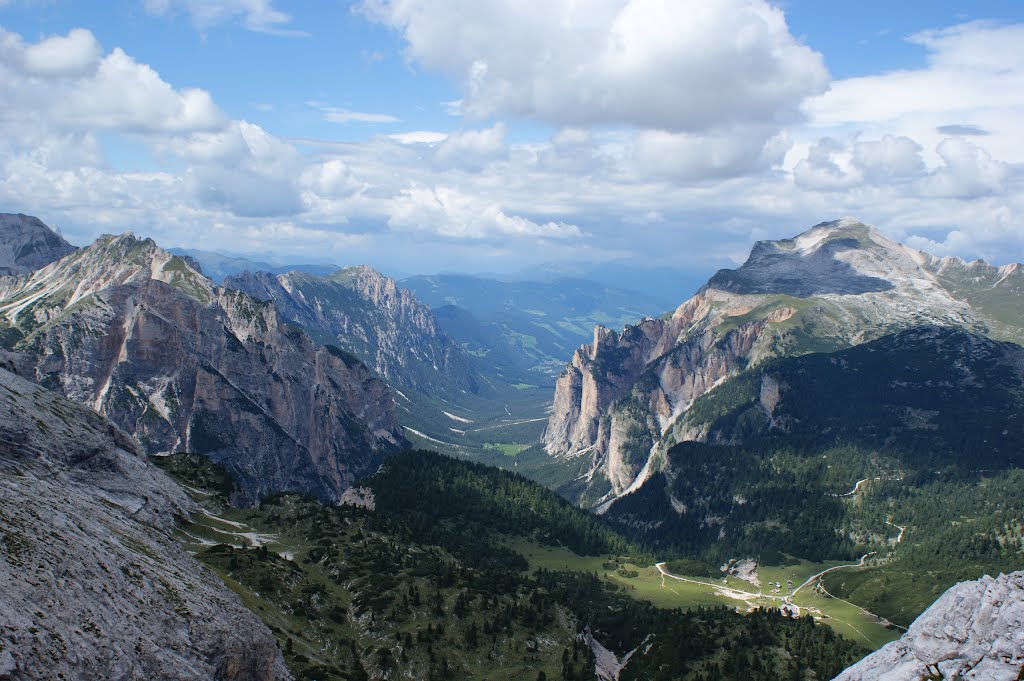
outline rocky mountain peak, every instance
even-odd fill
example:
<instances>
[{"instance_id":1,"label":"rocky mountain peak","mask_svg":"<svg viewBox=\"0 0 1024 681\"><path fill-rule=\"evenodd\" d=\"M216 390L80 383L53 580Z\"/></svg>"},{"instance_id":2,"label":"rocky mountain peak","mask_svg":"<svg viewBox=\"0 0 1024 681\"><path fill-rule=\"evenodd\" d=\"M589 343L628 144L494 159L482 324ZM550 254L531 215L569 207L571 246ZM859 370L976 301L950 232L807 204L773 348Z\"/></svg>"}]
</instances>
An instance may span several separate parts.
<instances>
[{"instance_id":1,"label":"rocky mountain peak","mask_svg":"<svg viewBox=\"0 0 1024 681\"><path fill-rule=\"evenodd\" d=\"M0 214L0 276L20 276L45 266L73 252L75 248L36 217L19 214Z\"/></svg>"},{"instance_id":2,"label":"rocky mountain peak","mask_svg":"<svg viewBox=\"0 0 1024 681\"><path fill-rule=\"evenodd\" d=\"M907 329L925 325L951 327L1018 343L1024 338L1024 279L1020 266L968 265L959 260L939 259L893 241L874 228L850 217L818 224L790 239L757 242L743 266L720 271L667 319L642 321L619 334L597 327L593 344L579 348L556 385L554 405L544 436L546 451L557 457L589 454L592 460L590 502L621 495L657 467L661 451L678 435L669 429L700 396L717 385L773 356L837 351ZM682 437L698 437L686 430Z\"/></svg>"},{"instance_id":3,"label":"rocky mountain peak","mask_svg":"<svg viewBox=\"0 0 1024 681\"><path fill-rule=\"evenodd\" d=\"M924 254L889 239L876 229L853 218L845 218L819 224L793 238L774 241L757 241L745 263L735 270L719 270L704 287L740 294L782 294L800 297L829 294L851 295L888 291L902 287L928 288L934 284L933 278L922 267L926 260Z\"/></svg>"},{"instance_id":4,"label":"rocky mountain peak","mask_svg":"<svg viewBox=\"0 0 1024 681\"><path fill-rule=\"evenodd\" d=\"M407 303L412 297L411 292L399 288L395 281L367 265L361 265L342 269L331 275L329 279L355 290L371 300L375 305L389 307L393 307Z\"/></svg>"},{"instance_id":5,"label":"rocky mountain peak","mask_svg":"<svg viewBox=\"0 0 1024 681\"><path fill-rule=\"evenodd\" d=\"M27 355L28 375L103 414L140 440L149 453L187 451L201 453L226 466L240 486L237 501L247 503L273 492L285 490L306 492L334 501L356 477L376 468L384 456L404 445L391 394L360 362L334 347L320 347L305 334L282 321L276 305L232 289L217 287L184 259L160 248L154 241L127 234L103 236L94 243L32 274L0 282L0 333L6 346Z\"/></svg>"},{"instance_id":6,"label":"rocky mountain peak","mask_svg":"<svg viewBox=\"0 0 1024 681\"><path fill-rule=\"evenodd\" d=\"M102 291L112 287L153 280L168 284L202 305L207 305L216 299L213 283L183 259L162 249L151 239L140 239L130 232L119 235L103 235L92 244L34 272L0 285L0 313L10 325L25 329L32 328L50 318L59 311L67 310Z\"/></svg>"}]
</instances>

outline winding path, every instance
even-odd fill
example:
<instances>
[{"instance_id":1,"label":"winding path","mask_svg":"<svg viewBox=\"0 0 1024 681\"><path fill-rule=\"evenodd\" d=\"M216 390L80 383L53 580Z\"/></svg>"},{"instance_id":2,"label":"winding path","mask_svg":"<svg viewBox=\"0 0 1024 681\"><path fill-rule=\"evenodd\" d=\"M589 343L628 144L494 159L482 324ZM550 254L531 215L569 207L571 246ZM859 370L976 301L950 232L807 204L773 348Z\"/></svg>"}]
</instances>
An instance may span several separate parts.
<instances>
[{"instance_id":1,"label":"winding path","mask_svg":"<svg viewBox=\"0 0 1024 681\"><path fill-rule=\"evenodd\" d=\"M840 565L829 568L809 577L806 581L794 590L790 596L792 598L796 597L800 590L820 579L823 575L836 570L857 567L863 567L867 558L877 553L873 551L862 556L858 563Z\"/></svg>"},{"instance_id":2,"label":"winding path","mask_svg":"<svg viewBox=\"0 0 1024 681\"><path fill-rule=\"evenodd\" d=\"M665 568L666 562L660 562L655 565L662 577L662 586L666 585L664 581L666 577L680 581L708 587L730 598L745 601L754 598L779 598L775 596L764 596L763 594L751 592L720 585L715 583L691 579L679 576L669 572Z\"/></svg>"}]
</instances>

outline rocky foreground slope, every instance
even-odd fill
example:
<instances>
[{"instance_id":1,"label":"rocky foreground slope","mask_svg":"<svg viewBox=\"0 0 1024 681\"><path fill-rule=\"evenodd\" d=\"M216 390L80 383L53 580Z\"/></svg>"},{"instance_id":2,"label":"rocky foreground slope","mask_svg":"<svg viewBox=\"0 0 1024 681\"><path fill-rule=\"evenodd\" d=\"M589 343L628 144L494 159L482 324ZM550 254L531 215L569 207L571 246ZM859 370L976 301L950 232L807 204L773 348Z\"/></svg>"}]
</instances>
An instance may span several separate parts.
<instances>
[{"instance_id":1,"label":"rocky foreground slope","mask_svg":"<svg viewBox=\"0 0 1024 681\"><path fill-rule=\"evenodd\" d=\"M317 346L306 334L284 322L274 306L234 290L217 287L183 259L161 250L154 242L127 235L101 237L97 242L27 276L0 283L0 331L8 347L22 354L21 363L32 365L32 379L96 410L138 439L149 453L187 451L201 453L227 467L242 489L237 502L251 502L271 492L288 490L308 493L335 502L355 478L373 472L387 454L405 445L390 390L353 356L337 348Z\"/></svg>"},{"instance_id":2,"label":"rocky foreground slope","mask_svg":"<svg viewBox=\"0 0 1024 681\"><path fill-rule=\"evenodd\" d=\"M20 276L51 263L73 252L76 249L37 218L21 214L0 214L0 276Z\"/></svg>"},{"instance_id":3,"label":"rocky foreground slope","mask_svg":"<svg viewBox=\"0 0 1024 681\"><path fill-rule=\"evenodd\" d=\"M975 681L1018 681L1024 674L1024 571L994 578L986 576L977 581L958 584L950 589L917 619L900 639L887 645L840 674L834 681L919 681L923 679L959 679Z\"/></svg>"},{"instance_id":4,"label":"rocky foreground slope","mask_svg":"<svg viewBox=\"0 0 1024 681\"><path fill-rule=\"evenodd\" d=\"M558 381L543 443L551 456L582 461L584 488L577 492L584 503L600 507L637 487L660 467L667 432L698 397L732 376L771 357L847 348L884 335L925 324L950 326L1005 340L1024 340L1024 315L1016 314L1024 299L1024 270L1015 264L1001 268L949 258L940 259L891 241L876 230L849 218L819 225L790 240L756 243L745 265L735 270L721 270L694 296L665 319L647 319L618 333L597 326L593 343L579 348Z\"/></svg>"},{"instance_id":5,"label":"rocky foreground slope","mask_svg":"<svg viewBox=\"0 0 1024 681\"><path fill-rule=\"evenodd\" d=\"M195 508L179 487L149 463L136 442L95 413L0 368L0 672L0 678L15 681L34 679L139 679L268 681L289 678L272 634L222 582L187 554L170 535L175 516L187 514Z\"/></svg>"},{"instance_id":6,"label":"rocky foreground slope","mask_svg":"<svg viewBox=\"0 0 1024 681\"><path fill-rule=\"evenodd\" d=\"M480 385L470 368L467 354L459 344L441 329L431 309L419 301L413 293L396 285L395 281L366 266L341 269L325 277L296 271L276 275L268 272L244 273L229 277L223 282L226 287L239 290L257 299L272 301L285 318L303 328L317 341L337 345L357 356L392 386L457 398L460 392L476 393Z\"/></svg>"}]
</instances>

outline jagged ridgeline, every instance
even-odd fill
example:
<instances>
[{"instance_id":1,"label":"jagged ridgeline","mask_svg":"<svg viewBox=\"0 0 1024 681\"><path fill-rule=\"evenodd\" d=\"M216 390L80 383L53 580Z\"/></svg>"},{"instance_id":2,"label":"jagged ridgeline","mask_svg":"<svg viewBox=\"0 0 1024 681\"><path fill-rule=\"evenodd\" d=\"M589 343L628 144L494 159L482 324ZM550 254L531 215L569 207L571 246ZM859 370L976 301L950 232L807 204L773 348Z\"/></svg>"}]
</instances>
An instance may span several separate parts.
<instances>
[{"instance_id":1,"label":"jagged ridgeline","mask_svg":"<svg viewBox=\"0 0 1024 681\"><path fill-rule=\"evenodd\" d=\"M691 611L658 609L586 571L529 569L524 552L571 545L581 552L615 555L636 550L597 518L520 476L422 451L393 455L377 474L360 482L347 500L357 506L328 507L295 495L268 496L257 508L230 508L223 497L224 477L203 458L182 456L161 459L207 509L207 516L181 528L202 561L223 576L274 632L295 677L327 681L374 678L459 679L595 679L595 668L610 679L729 679L830 678L864 654L862 649L809 618L791 619L771 610L744 616L724 607ZM259 537L263 548L240 550L241 535Z\"/></svg>"},{"instance_id":2,"label":"jagged ridgeline","mask_svg":"<svg viewBox=\"0 0 1024 681\"><path fill-rule=\"evenodd\" d=\"M126 235L105 237L33 273L0 283L0 329L7 347L20 355L19 363L36 381L96 410L136 437L150 453L199 452L225 465L240 484L236 502L249 503L268 493L285 490L306 492L326 500L337 500L354 479L375 470L386 455L405 446L390 389L353 355L332 346L318 346L306 333L284 321L274 305L214 284L186 260L163 251L153 241Z\"/></svg>"},{"instance_id":3,"label":"jagged ridgeline","mask_svg":"<svg viewBox=\"0 0 1024 681\"><path fill-rule=\"evenodd\" d=\"M276 275L265 272L246 272L226 278L223 285L243 292L257 299L272 301L285 318L304 328L316 342L338 345L359 357L382 378L395 387L456 399L464 393L476 394L481 390L481 382L470 367L466 353L460 345L441 329L431 310L407 290L398 288L394 281L367 266L342 269L323 277L297 271Z\"/></svg>"},{"instance_id":4,"label":"jagged ridgeline","mask_svg":"<svg viewBox=\"0 0 1024 681\"><path fill-rule=\"evenodd\" d=\"M743 267L719 272L693 297L668 316L628 327L620 334L598 327L593 344L580 347L558 382L544 440L549 455L579 469L583 483L563 490L586 505L603 508L659 470L666 449L676 441L699 437L675 426L696 399L717 385L773 357L842 350L899 331L930 324L957 328L1000 340L1020 342L1024 337L1024 270L1018 265L997 266L932 256L891 241L872 228L849 218L817 226L793 239L757 243Z\"/></svg>"}]
</instances>

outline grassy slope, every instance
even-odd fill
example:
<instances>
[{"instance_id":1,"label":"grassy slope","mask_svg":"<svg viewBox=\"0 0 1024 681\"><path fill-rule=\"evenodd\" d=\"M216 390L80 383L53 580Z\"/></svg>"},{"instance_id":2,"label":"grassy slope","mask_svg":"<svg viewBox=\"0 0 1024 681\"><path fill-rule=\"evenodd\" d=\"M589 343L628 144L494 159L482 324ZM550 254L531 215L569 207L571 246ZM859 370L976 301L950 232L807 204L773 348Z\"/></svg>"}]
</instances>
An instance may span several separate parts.
<instances>
[{"instance_id":1,"label":"grassy slope","mask_svg":"<svg viewBox=\"0 0 1024 681\"><path fill-rule=\"evenodd\" d=\"M622 558L620 567L639 576L592 578L609 558L582 557L558 546L562 539L573 542L575 523L597 523L575 508L532 535L550 543L494 529L539 511L546 517L549 491L508 475L451 462L476 489L504 490L510 496L483 516L500 518L471 526L471 542L464 541L461 515L444 514L422 527L414 519L430 507L386 509L409 481L423 488L423 474L393 477L382 484L377 511L324 507L309 500L283 495L255 509L232 509L222 502L226 481L199 458L173 457L161 460L212 513L181 529L183 538L272 627L297 678L336 679L379 678L391 668L422 678L446 678L534 679L541 670L551 679L562 678L567 663L570 678L587 678L590 657L577 634L588 622L602 642L621 653L641 644L653 630L690 642L682 649L658 645L628 668L624 678L698 679L711 673L714 678L773 679L814 667L822 679L864 653L854 645L837 639L825 629L769 615L742 617L719 609L691 613L649 607L647 599L665 608L710 606L723 601L694 594L690 600L655 600L668 594L634 558ZM452 479L451 467L437 468L437 478ZM252 539L268 542L263 550L251 548ZM535 491L520 495L519 485Z\"/></svg>"}]
</instances>

